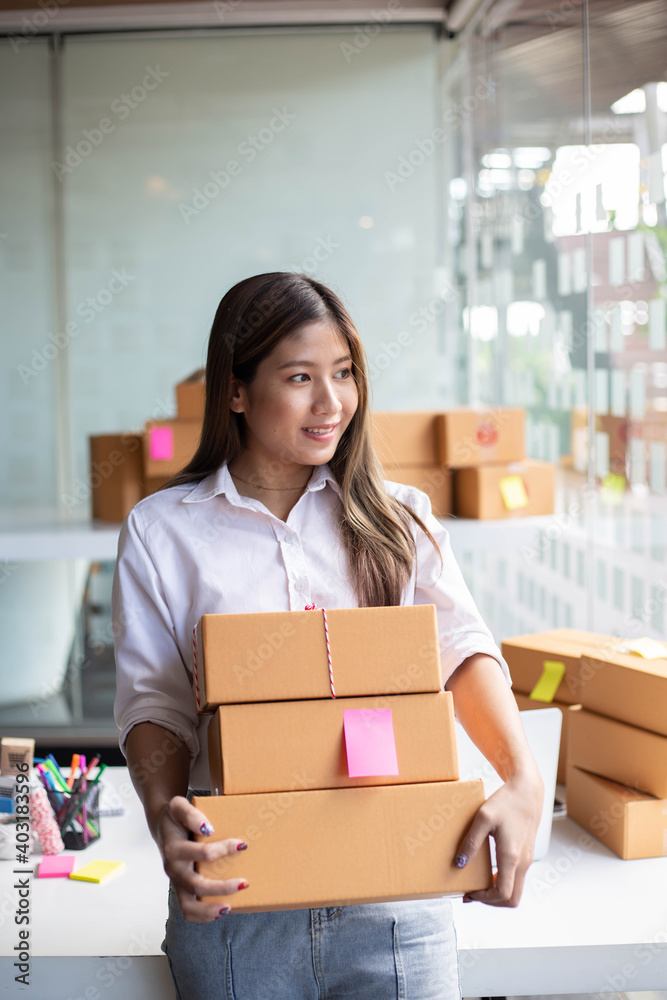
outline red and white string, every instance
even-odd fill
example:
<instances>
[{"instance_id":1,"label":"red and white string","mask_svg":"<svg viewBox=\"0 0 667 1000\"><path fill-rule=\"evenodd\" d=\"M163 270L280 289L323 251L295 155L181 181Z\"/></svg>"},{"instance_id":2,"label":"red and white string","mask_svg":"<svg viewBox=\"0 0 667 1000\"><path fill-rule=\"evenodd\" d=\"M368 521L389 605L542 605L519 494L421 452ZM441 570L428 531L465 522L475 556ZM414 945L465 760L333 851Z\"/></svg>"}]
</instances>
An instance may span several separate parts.
<instances>
[{"instance_id":1,"label":"red and white string","mask_svg":"<svg viewBox=\"0 0 667 1000\"><path fill-rule=\"evenodd\" d=\"M326 645L331 697L335 699L335 693L331 651L327 616L326 611L323 607L322 609L323 619ZM314 604L305 605L305 610L317 610L316 605Z\"/></svg>"}]
</instances>

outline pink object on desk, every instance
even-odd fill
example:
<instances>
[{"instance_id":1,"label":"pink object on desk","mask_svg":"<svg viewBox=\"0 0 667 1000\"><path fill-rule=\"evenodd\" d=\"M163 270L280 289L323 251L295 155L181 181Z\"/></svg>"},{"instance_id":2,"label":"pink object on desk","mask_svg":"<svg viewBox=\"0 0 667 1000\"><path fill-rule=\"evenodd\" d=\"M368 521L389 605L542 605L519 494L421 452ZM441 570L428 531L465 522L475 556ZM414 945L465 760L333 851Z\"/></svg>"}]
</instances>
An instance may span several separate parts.
<instances>
[{"instance_id":1,"label":"pink object on desk","mask_svg":"<svg viewBox=\"0 0 667 1000\"><path fill-rule=\"evenodd\" d=\"M39 865L38 872L38 878L44 878L67 877L73 871L76 858L72 856L64 856L50 856L43 858Z\"/></svg>"},{"instance_id":2,"label":"pink object on desk","mask_svg":"<svg viewBox=\"0 0 667 1000\"><path fill-rule=\"evenodd\" d=\"M349 777L391 776L399 774L391 709L345 709L343 715Z\"/></svg>"},{"instance_id":3,"label":"pink object on desk","mask_svg":"<svg viewBox=\"0 0 667 1000\"><path fill-rule=\"evenodd\" d=\"M150 458L157 461L168 460L172 459L174 454L173 431L171 427L152 427L149 432L149 450Z\"/></svg>"}]
</instances>

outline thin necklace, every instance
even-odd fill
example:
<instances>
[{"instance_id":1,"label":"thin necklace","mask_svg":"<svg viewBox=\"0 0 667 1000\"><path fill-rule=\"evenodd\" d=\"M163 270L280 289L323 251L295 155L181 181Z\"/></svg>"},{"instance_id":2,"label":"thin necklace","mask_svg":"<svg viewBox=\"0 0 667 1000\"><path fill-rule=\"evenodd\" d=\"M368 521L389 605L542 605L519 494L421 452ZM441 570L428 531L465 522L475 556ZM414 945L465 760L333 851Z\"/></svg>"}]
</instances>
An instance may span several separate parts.
<instances>
[{"instance_id":1,"label":"thin necklace","mask_svg":"<svg viewBox=\"0 0 667 1000\"><path fill-rule=\"evenodd\" d=\"M253 486L254 488L258 488L269 491L276 491L283 492L299 490L301 491L305 489L307 485L307 483L300 487L279 488L273 487L267 487L245 479L230 471L230 475L234 478L246 484Z\"/></svg>"}]
</instances>

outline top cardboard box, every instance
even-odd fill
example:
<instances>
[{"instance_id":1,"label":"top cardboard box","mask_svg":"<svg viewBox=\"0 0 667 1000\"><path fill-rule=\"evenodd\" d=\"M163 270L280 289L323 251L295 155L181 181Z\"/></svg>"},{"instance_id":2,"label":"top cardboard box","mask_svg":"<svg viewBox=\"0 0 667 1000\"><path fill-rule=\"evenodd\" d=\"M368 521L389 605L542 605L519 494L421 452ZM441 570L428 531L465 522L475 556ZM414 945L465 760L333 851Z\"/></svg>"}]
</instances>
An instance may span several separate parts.
<instances>
[{"instance_id":1,"label":"top cardboard box","mask_svg":"<svg viewBox=\"0 0 667 1000\"><path fill-rule=\"evenodd\" d=\"M205 369L201 368L176 385L177 412L179 419L196 420L202 421L204 416L205 400Z\"/></svg>"},{"instance_id":2,"label":"top cardboard box","mask_svg":"<svg viewBox=\"0 0 667 1000\"><path fill-rule=\"evenodd\" d=\"M667 736L667 659L644 659L634 654L609 651L603 654L587 653L581 658L581 703L586 709L617 719L662 735ZM616 640L617 644L622 644L622 640Z\"/></svg>"},{"instance_id":3,"label":"top cardboard box","mask_svg":"<svg viewBox=\"0 0 667 1000\"><path fill-rule=\"evenodd\" d=\"M193 655L193 675L196 705L199 712L213 711L218 705L225 704L329 698L331 694L322 610L204 615L196 625ZM358 697L388 694L439 692L442 688L442 680L435 605L407 606L327 610L332 665L336 697Z\"/></svg>"},{"instance_id":4,"label":"top cardboard box","mask_svg":"<svg viewBox=\"0 0 667 1000\"><path fill-rule=\"evenodd\" d=\"M607 635L567 629L559 629L537 634L531 634L509 638L502 641L502 651L509 667L515 690L527 694L531 692L542 675L545 661L557 661L565 664L565 674L554 696L554 700L569 704L579 704L581 700L580 659L583 654L602 650L606 651L611 648L612 639Z\"/></svg>"},{"instance_id":5,"label":"top cardboard box","mask_svg":"<svg viewBox=\"0 0 667 1000\"><path fill-rule=\"evenodd\" d=\"M451 468L467 468L489 463L513 462L522 460L525 456L524 429L524 409L461 408L443 413L438 416L437 427L440 463Z\"/></svg>"},{"instance_id":6,"label":"top cardboard box","mask_svg":"<svg viewBox=\"0 0 667 1000\"><path fill-rule=\"evenodd\" d=\"M372 415L372 432L374 446L380 463L387 468L394 466L431 467L438 465L437 424L438 414L431 412L376 412ZM391 479L391 475L386 476Z\"/></svg>"}]
</instances>

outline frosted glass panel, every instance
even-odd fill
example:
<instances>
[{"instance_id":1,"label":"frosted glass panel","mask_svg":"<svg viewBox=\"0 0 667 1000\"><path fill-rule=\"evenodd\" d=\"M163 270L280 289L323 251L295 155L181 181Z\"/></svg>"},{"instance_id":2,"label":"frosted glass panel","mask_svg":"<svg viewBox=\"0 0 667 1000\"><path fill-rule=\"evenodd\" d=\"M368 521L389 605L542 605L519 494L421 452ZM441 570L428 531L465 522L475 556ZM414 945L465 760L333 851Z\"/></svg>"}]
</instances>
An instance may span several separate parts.
<instances>
[{"instance_id":1,"label":"frosted glass panel","mask_svg":"<svg viewBox=\"0 0 667 1000\"><path fill-rule=\"evenodd\" d=\"M54 396L58 350L50 336L56 333L52 318L52 190L50 174L50 123L48 42L34 38L16 53L6 39L0 42L0 129L3 141L0 147L0 272L0 424L3 432L0 436L0 503L4 506L41 506L54 504L56 487L55 401Z\"/></svg>"},{"instance_id":2,"label":"frosted glass panel","mask_svg":"<svg viewBox=\"0 0 667 1000\"><path fill-rule=\"evenodd\" d=\"M65 139L60 172L66 196L69 315L81 328L69 351L77 476L86 475L86 435L142 426L146 419L173 411L173 383L203 362L205 345L218 300L234 282L259 271L302 269L331 284L342 295L358 325L374 370L375 406L421 408L437 404L437 309L430 309L428 323L415 314L435 301L438 152L413 158L399 176L399 166L436 125L436 42L429 29L408 30L380 35L353 63L346 62L341 48L346 32L163 39L68 39L64 62ZM410 332L413 343L396 351L398 334Z\"/></svg>"}]
</instances>

